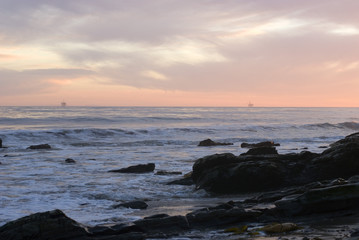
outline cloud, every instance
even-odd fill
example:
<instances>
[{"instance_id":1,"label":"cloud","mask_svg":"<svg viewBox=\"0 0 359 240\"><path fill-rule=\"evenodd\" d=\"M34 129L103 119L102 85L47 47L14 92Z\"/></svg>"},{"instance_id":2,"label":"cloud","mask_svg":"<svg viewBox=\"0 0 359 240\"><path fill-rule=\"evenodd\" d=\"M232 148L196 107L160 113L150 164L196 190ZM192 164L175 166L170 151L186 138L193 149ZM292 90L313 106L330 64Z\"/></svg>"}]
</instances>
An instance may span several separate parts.
<instances>
[{"instance_id":1,"label":"cloud","mask_svg":"<svg viewBox=\"0 0 359 240\"><path fill-rule=\"evenodd\" d=\"M1 78L0 82L2 87L0 89L0 95L4 96L15 95L31 94L36 93L42 93L52 91L56 88L63 82L65 83L71 80L75 80L78 78L85 76L91 76L95 74L91 71L83 69L32 69L21 71L17 71L4 69L0 69L0 74Z\"/></svg>"},{"instance_id":2,"label":"cloud","mask_svg":"<svg viewBox=\"0 0 359 240\"><path fill-rule=\"evenodd\" d=\"M359 15L355 12L359 7L359 0L299 1L275 0L197 0L135 0L129 1L119 0L79 0L75 1L15 0L3 0L0 10L0 46L17 48L16 57L24 49L32 49L26 58L35 60L35 66L19 62L15 71L0 71L1 79L14 79L5 83L9 93L16 93L16 86L22 86L25 81L37 83L30 89L19 87L18 93L40 89L47 90L55 86L54 79L59 81L84 77L94 78L102 84L124 85L140 88L151 88L167 90L200 91L231 91L261 93L269 89L276 92L285 91L294 92L293 85L297 82L308 84L306 88L318 89L325 84L331 85L335 76L349 81L358 67L359 50L356 46L359 39ZM0 61L5 61L10 54L0 55ZM53 56L51 61L46 62L48 52ZM329 67L328 63L339 63L333 67ZM28 70L37 67L46 70ZM5 89L0 90L5 95ZM15 69L14 62L11 69ZM36 53L42 56L37 58Z\"/></svg>"}]
</instances>

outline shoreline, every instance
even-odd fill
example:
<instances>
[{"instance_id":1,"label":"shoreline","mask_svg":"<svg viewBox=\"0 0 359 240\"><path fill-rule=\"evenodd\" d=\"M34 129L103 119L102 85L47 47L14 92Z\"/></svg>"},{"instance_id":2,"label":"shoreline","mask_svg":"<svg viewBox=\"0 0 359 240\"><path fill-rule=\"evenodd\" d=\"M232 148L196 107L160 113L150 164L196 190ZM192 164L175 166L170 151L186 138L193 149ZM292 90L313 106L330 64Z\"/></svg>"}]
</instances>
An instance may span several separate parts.
<instances>
[{"instance_id":1,"label":"shoreline","mask_svg":"<svg viewBox=\"0 0 359 240\"><path fill-rule=\"evenodd\" d=\"M115 220L114 224L102 224L91 226L86 226L67 216L59 209L32 214L7 223L0 227L0 239L24 240L29 239L43 240L47 239L76 240L153 239L278 239L318 240L323 239L359 239L359 163L359 133L354 133L332 144L321 153L313 153L306 151L300 153L278 154L275 148L275 143L270 142L254 144L247 152L238 156L228 153L209 155L196 160L193 165L193 173L188 177L193 181L193 185L185 187L208 192L207 197L191 198L180 198L170 201L166 199L146 199L144 210L133 210L125 214L128 218ZM137 167L145 165L141 164L124 169L130 170L143 171ZM113 216L116 216L117 207L113 207ZM154 166L149 170L153 172Z\"/></svg>"}]
</instances>

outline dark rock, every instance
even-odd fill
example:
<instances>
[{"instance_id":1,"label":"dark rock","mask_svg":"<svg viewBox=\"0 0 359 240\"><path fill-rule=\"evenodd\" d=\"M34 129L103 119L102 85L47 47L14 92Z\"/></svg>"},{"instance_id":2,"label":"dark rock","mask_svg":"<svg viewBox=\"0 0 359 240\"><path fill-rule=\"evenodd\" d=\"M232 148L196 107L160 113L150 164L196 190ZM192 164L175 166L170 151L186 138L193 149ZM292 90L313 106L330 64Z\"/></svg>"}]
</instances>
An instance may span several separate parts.
<instances>
[{"instance_id":1,"label":"dark rock","mask_svg":"<svg viewBox=\"0 0 359 240\"><path fill-rule=\"evenodd\" d=\"M168 171L160 170L156 172L155 175L181 175L182 173L183 172L174 171L172 172Z\"/></svg>"},{"instance_id":2,"label":"dark rock","mask_svg":"<svg viewBox=\"0 0 359 240\"><path fill-rule=\"evenodd\" d=\"M189 225L186 217L184 216L168 216L170 217L156 218L148 218L135 221L134 224L146 232L164 232L162 233L171 232L176 232L180 231L187 230L189 229Z\"/></svg>"},{"instance_id":3,"label":"dark rock","mask_svg":"<svg viewBox=\"0 0 359 240\"><path fill-rule=\"evenodd\" d=\"M146 209L148 206L148 204L143 201L130 201L132 202L121 203L123 204L114 205L113 208L117 208L122 207L134 209Z\"/></svg>"},{"instance_id":4,"label":"dark rock","mask_svg":"<svg viewBox=\"0 0 359 240\"><path fill-rule=\"evenodd\" d=\"M286 187L298 185L303 185L318 181L329 180L340 178L349 178L359 173L359 144L354 142L349 142L336 145L326 150L320 154L313 153L306 151L300 153L284 154L285 155L277 154L275 148L254 148L249 150L248 153L238 156L228 153L211 155L199 159L194 163L192 177L197 189L204 189L210 192L224 194L229 194L264 191L270 191Z\"/></svg>"},{"instance_id":5,"label":"dark rock","mask_svg":"<svg viewBox=\"0 0 359 240\"><path fill-rule=\"evenodd\" d=\"M232 164L238 163L238 158L234 155L230 153L225 153L221 154L217 154L204 157L197 160L194 164L192 168L193 170L192 175L192 179L196 182L199 177L206 172L211 169L215 167L226 166Z\"/></svg>"},{"instance_id":6,"label":"dark rock","mask_svg":"<svg viewBox=\"0 0 359 240\"><path fill-rule=\"evenodd\" d=\"M275 143L272 141L266 141L264 142L256 143L252 144L248 143L243 143L241 144L241 148L256 148L261 147L259 148L266 147L271 147L280 146L280 144L279 143Z\"/></svg>"},{"instance_id":7,"label":"dark rock","mask_svg":"<svg viewBox=\"0 0 359 240\"><path fill-rule=\"evenodd\" d=\"M180 185L189 186L194 184L194 182L192 178L193 177L185 177L185 178L174 180L167 183L165 184L168 185Z\"/></svg>"},{"instance_id":8,"label":"dark rock","mask_svg":"<svg viewBox=\"0 0 359 240\"><path fill-rule=\"evenodd\" d=\"M332 179L339 178L349 178L359 173L359 143L351 142L337 145L326 150L319 156L314 159L310 168L310 173L318 180Z\"/></svg>"},{"instance_id":9,"label":"dark rock","mask_svg":"<svg viewBox=\"0 0 359 240\"><path fill-rule=\"evenodd\" d=\"M354 133L345 137L345 138L338 141L334 143L330 144L330 147L335 147L342 144L349 143L358 143L359 145L359 132L355 132L357 133Z\"/></svg>"},{"instance_id":10,"label":"dark rock","mask_svg":"<svg viewBox=\"0 0 359 240\"><path fill-rule=\"evenodd\" d=\"M352 234L351 232L351 237L359 237L359 230L354 231Z\"/></svg>"},{"instance_id":11,"label":"dark rock","mask_svg":"<svg viewBox=\"0 0 359 240\"><path fill-rule=\"evenodd\" d=\"M32 145L26 149L33 149L31 150L40 149L51 149L51 146L48 144L42 144L38 145Z\"/></svg>"},{"instance_id":12,"label":"dark rock","mask_svg":"<svg viewBox=\"0 0 359 240\"><path fill-rule=\"evenodd\" d=\"M329 187L320 188L316 189L312 189L302 194L295 195L289 196L281 200L275 202L276 207L286 214L295 215L300 215L318 213L323 213L344 210L358 209L359 207L357 203L359 202L359 183L354 184L349 184L337 185Z\"/></svg>"},{"instance_id":13,"label":"dark rock","mask_svg":"<svg viewBox=\"0 0 359 240\"><path fill-rule=\"evenodd\" d=\"M0 228L0 239L17 240L31 239L44 240L52 239L53 240L71 239L75 239L87 236L88 234L84 226L69 218L60 210L51 211L33 214L7 223Z\"/></svg>"},{"instance_id":14,"label":"dark rock","mask_svg":"<svg viewBox=\"0 0 359 240\"><path fill-rule=\"evenodd\" d=\"M153 172L155 168L155 164L153 163L150 163L146 164L141 164L120 169L116 170L110 170L109 172L127 173L144 173Z\"/></svg>"},{"instance_id":15,"label":"dark rock","mask_svg":"<svg viewBox=\"0 0 359 240\"><path fill-rule=\"evenodd\" d=\"M274 154L278 154L277 150L275 149L277 148L271 147L255 147L257 148L252 148L247 151L248 152L241 154L244 155L265 155Z\"/></svg>"},{"instance_id":16,"label":"dark rock","mask_svg":"<svg viewBox=\"0 0 359 240\"><path fill-rule=\"evenodd\" d=\"M206 208L194 211L186 215L188 221L191 228L200 228L217 227L222 225L226 225L236 223L251 221L255 222L257 217L262 213L258 211L247 211L242 208L234 207L229 209L217 208L212 209Z\"/></svg>"},{"instance_id":17,"label":"dark rock","mask_svg":"<svg viewBox=\"0 0 359 240\"><path fill-rule=\"evenodd\" d=\"M266 191L291 184L295 184L295 179L293 179L293 174L295 177L295 173L300 172L305 164L305 161L301 161L301 164L286 167L287 158L292 160L294 162L299 162L294 160L296 156L287 155L277 156L241 156L237 157L232 154L217 154L198 159L193 166L193 172L192 177L196 185L197 189L202 188L210 192L226 194L251 192L262 191ZM290 175L290 180L286 177Z\"/></svg>"},{"instance_id":18,"label":"dark rock","mask_svg":"<svg viewBox=\"0 0 359 240\"><path fill-rule=\"evenodd\" d=\"M77 162L73 159L69 158L64 161L67 163L75 163Z\"/></svg>"},{"instance_id":19,"label":"dark rock","mask_svg":"<svg viewBox=\"0 0 359 240\"><path fill-rule=\"evenodd\" d=\"M2 139L0 137L0 148L2 148Z\"/></svg>"},{"instance_id":20,"label":"dark rock","mask_svg":"<svg viewBox=\"0 0 359 240\"><path fill-rule=\"evenodd\" d=\"M116 224L100 225L92 227L88 227L88 230L92 237L93 236L103 236L114 235L125 234L133 232L137 232L137 233L142 231L139 227L133 224L126 224L122 223L120 224Z\"/></svg>"},{"instance_id":21,"label":"dark rock","mask_svg":"<svg viewBox=\"0 0 359 240\"><path fill-rule=\"evenodd\" d=\"M226 143L214 142L214 141L210 139L207 139L202 141L197 145L200 146L218 146L229 145L233 145L233 143Z\"/></svg>"},{"instance_id":22,"label":"dark rock","mask_svg":"<svg viewBox=\"0 0 359 240\"><path fill-rule=\"evenodd\" d=\"M167 214L154 214L156 215L147 216L149 217L144 217L144 219L151 219L158 218L162 218L171 217Z\"/></svg>"}]
</instances>

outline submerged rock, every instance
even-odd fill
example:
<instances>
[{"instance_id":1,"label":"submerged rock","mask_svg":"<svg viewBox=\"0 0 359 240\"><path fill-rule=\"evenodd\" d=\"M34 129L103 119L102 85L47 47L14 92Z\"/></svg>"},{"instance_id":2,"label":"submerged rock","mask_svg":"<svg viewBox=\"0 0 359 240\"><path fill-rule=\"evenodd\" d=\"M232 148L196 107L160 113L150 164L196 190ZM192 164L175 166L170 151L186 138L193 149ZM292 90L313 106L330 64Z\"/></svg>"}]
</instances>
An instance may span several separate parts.
<instances>
[{"instance_id":1,"label":"submerged rock","mask_svg":"<svg viewBox=\"0 0 359 240\"><path fill-rule=\"evenodd\" d=\"M148 205L146 202L142 201L130 201L132 202L121 203L123 204L114 205L113 208L117 208L122 207L134 209L145 209L149 206Z\"/></svg>"},{"instance_id":2,"label":"submerged rock","mask_svg":"<svg viewBox=\"0 0 359 240\"><path fill-rule=\"evenodd\" d=\"M54 240L67 239L76 239L87 236L88 233L85 227L68 217L60 210L51 211L33 214L16 220L8 223L0 227L0 239L19 240L29 239L46 240L50 239Z\"/></svg>"},{"instance_id":3,"label":"submerged rock","mask_svg":"<svg viewBox=\"0 0 359 240\"><path fill-rule=\"evenodd\" d=\"M115 170L110 170L109 172L127 173L144 173L153 172L155 168L155 164L153 163L149 163L147 164L141 164L133 166L127 167L128 168L123 168Z\"/></svg>"},{"instance_id":4,"label":"submerged rock","mask_svg":"<svg viewBox=\"0 0 359 240\"><path fill-rule=\"evenodd\" d=\"M73 159L69 158L68 158L65 160L65 163L69 163L72 164L77 162Z\"/></svg>"},{"instance_id":5,"label":"submerged rock","mask_svg":"<svg viewBox=\"0 0 359 240\"><path fill-rule=\"evenodd\" d=\"M168 171L160 170L156 172L155 175L181 175L182 173L183 172L175 171Z\"/></svg>"},{"instance_id":6,"label":"submerged rock","mask_svg":"<svg viewBox=\"0 0 359 240\"><path fill-rule=\"evenodd\" d=\"M51 146L48 144L42 144L38 145L32 145L27 148L28 149L33 149L31 150L40 149L51 149Z\"/></svg>"},{"instance_id":7,"label":"submerged rock","mask_svg":"<svg viewBox=\"0 0 359 240\"><path fill-rule=\"evenodd\" d=\"M202 141L197 145L200 146L218 146L229 145L233 145L233 143L226 143L214 142L214 141L210 139L207 139Z\"/></svg>"}]
</instances>

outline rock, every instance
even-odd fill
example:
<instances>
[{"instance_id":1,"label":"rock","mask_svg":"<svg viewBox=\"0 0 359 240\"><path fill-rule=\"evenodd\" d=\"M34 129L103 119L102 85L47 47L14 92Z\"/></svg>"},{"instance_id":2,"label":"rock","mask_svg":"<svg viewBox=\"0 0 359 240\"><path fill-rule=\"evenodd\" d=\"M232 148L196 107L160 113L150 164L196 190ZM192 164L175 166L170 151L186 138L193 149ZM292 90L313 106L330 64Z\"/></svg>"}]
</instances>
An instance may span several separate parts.
<instances>
[{"instance_id":1,"label":"rock","mask_svg":"<svg viewBox=\"0 0 359 240\"><path fill-rule=\"evenodd\" d=\"M64 161L67 163L72 163L70 164L75 163L77 162L73 159L69 158L68 158Z\"/></svg>"},{"instance_id":2,"label":"rock","mask_svg":"<svg viewBox=\"0 0 359 240\"><path fill-rule=\"evenodd\" d=\"M192 179L196 182L200 176L201 176L206 172L211 169L215 167L224 166L229 164L233 164L238 163L238 158L234 155L230 153L225 153L221 154L216 154L197 159L192 168L193 170L192 175Z\"/></svg>"},{"instance_id":3,"label":"rock","mask_svg":"<svg viewBox=\"0 0 359 240\"><path fill-rule=\"evenodd\" d=\"M128 202L112 206L113 208L117 208L122 207L134 209L145 209L149 206L148 205L146 202L142 201L130 201L132 202Z\"/></svg>"},{"instance_id":4,"label":"rock","mask_svg":"<svg viewBox=\"0 0 359 240\"><path fill-rule=\"evenodd\" d=\"M349 178L359 173L359 143L351 142L337 145L326 150L319 156L313 159L313 161L309 171L312 176L315 176L316 180L322 180L340 178Z\"/></svg>"},{"instance_id":5,"label":"rock","mask_svg":"<svg viewBox=\"0 0 359 240\"><path fill-rule=\"evenodd\" d=\"M147 216L149 217L144 217L144 219L151 219L158 218L162 218L171 217L167 214L154 214L156 215Z\"/></svg>"},{"instance_id":6,"label":"rock","mask_svg":"<svg viewBox=\"0 0 359 240\"><path fill-rule=\"evenodd\" d=\"M88 233L85 227L68 217L60 210L51 211L33 214L5 224L0 229L0 239L19 240L30 239L45 240L50 239L54 240L67 239L76 239L87 236Z\"/></svg>"},{"instance_id":7,"label":"rock","mask_svg":"<svg viewBox=\"0 0 359 240\"><path fill-rule=\"evenodd\" d=\"M0 137L0 148L2 148L2 139Z\"/></svg>"},{"instance_id":8,"label":"rock","mask_svg":"<svg viewBox=\"0 0 359 240\"><path fill-rule=\"evenodd\" d=\"M196 185L197 189L204 189L210 192L225 194L243 193L261 191L266 191L291 184L295 184L295 172L301 172L305 161L295 167L293 166L286 168L286 160L281 160L278 155L273 157L263 156L241 156L237 157L232 154L226 154L217 154L198 159L193 166L193 172L192 177ZM285 179L290 175L290 179ZM289 159L294 157L288 156Z\"/></svg>"},{"instance_id":9,"label":"rock","mask_svg":"<svg viewBox=\"0 0 359 240\"><path fill-rule=\"evenodd\" d=\"M51 149L51 146L48 144L42 144L38 145L32 145L27 148L28 149L33 149L31 150L40 149Z\"/></svg>"},{"instance_id":10,"label":"rock","mask_svg":"<svg viewBox=\"0 0 359 240\"><path fill-rule=\"evenodd\" d=\"M136 236L138 235L134 233L142 233L138 236L142 236L143 237L138 239L144 239L143 233L141 229L135 225L131 223L127 224L121 223L119 224L112 224L100 225L92 227L88 227L88 230L91 235L96 237L101 236L108 236L115 235L118 237L114 239L131 239L133 238L128 238L132 232Z\"/></svg>"},{"instance_id":11,"label":"rock","mask_svg":"<svg viewBox=\"0 0 359 240\"><path fill-rule=\"evenodd\" d=\"M182 173L183 172L173 171L174 172L168 171L160 170L156 172L155 175L181 175Z\"/></svg>"},{"instance_id":12,"label":"rock","mask_svg":"<svg viewBox=\"0 0 359 240\"><path fill-rule=\"evenodd\" d=\"M135 221L134 224L144 231L145 232L176 232L180 231L187 230L189 229L189 225L186 217L184 216L168 216L170 217L165 216L167 217L149 218L143 219Z\"/></svg>"},{"instance_id":13,"label":"rock","mask_svg":"<svg viewBox=\"0 0 359 240\"><path fill-rule=\"evenodd\" d=\"M132 166L125 168L114 170L110 170L109 172L127 173L144 173L153 172L155 168L155 164L153 163L150 163L146 164L141 164L133 166Z\"/></svg>"},{"instance_id":14,"label":"rock","mask_svg":"<svg viewBox=\"0 0 359 240\"><path fill-rule=\"evenodd\" d=\"M204 228L215 227L236 223L252 221L255 222L257 217L262 214L261 212L252 210L251 211L247 211L242 208L234 207L229 209L221 208L206 208L195 211L187 214L186 216L188 220L190 227L198 229Z\"/></svg>"},{"instance_id":15,"label":"rock","mask_svg":"<svg viewBox=\"0 0 359 240\"><path fill-rule=\"evenodd\" d=\"M345 137L345 138L338 141L334 143L330 144L330 147L335 147L342 144L349 143L358 143L359 145L359 132L355 132L357 133L354 133Z\"/></svg>"},{"instance_id":16,"label":"rock","mask_svg":"<svg viewBox=\"0 0 359 240\"><path fill-rule=\"evenodd\" d=\"M281 200L275 202L275 204L279 210L288 215L306 215L316 213L323 213L336 211L343 210L347 210L358 209L359 195L359 182L354 184L350 184L338 185L309 190L302 194L295 195L289 196Z\"/></svg>"},{"instance_id":17,"label":"rock","mask_svg":"<svg viewBox=\"0 0 359 240\"><path fill-rule=\"evenodd\" d=\"M191 177L187 177L180 179L174 180L167 183L165 184L168 185L184 185L189 186L194 184L192 177L190 176Z\"/></svg>"},{"instance_id":18,"label":"rock","mask_svg":"<svg viewBox=\"0 0 359 240\"><path fill-rule=\"evenodd\" d=\"M278 154L277 150L275 149L277 148L271 147L255 147L257 148L252 148L247 151L248 152L241 154L244 155L265 155L274 154Z\"/></svg>"},{"instance_id":19,"label":"rock","mask_svg":"<svg viewBox=\"0 0 359 240\"><path fill-rule=\"evenodd\" d=\"M228 153L211 155L199 159L194 163L192 177L197 189L204 189L209 192L223 194L232 194L276 190L281 188L299 185L305 185L314 182L342 178L346 179L359 174L359 143L353 142L349 142L336 145L324 151L320 154L313 153L306 151L300 153L280 154L273 147L267 148L255 148L251 149L245 154L238 156Z\"/></svg>"},{"instance_id":20,"label":"rock","mask_svg":"<svg viewBox=\"0 0 359 240\"><path fill-rule=\"evenodd\" d=\"M200 146L218 146L229 145L233 145L233 143L225 143L215 142L210 139L207 139L202 141L197 145Z\"/></svg>"},{"instance_id":21,"label":"rock","mask_svg":"<svg viewBox=\"0 0 359 240\"><path fill-rule=\"evenodd\" d=\"M280 144L279 143L275 143L272 141L266 141L264 142L256 143L252 144L248 143L243 143L241 144L241 148L255 148L262 147L260 148L265 147L271 147L280 146Z\"/></svg>"},{"instance_id":22,"label":"rock","mask_svg":"<svg viewBox=\"0 0 359 240\"><path fill-rule=\"evenodd\" d=\"M261 230L265 232L270 234L277 233L281 233L298 230L299 229L298 225L297 225L293 223L273 223L269 225L267 225L261 228Z\"/></svg>"}]
</instances>

